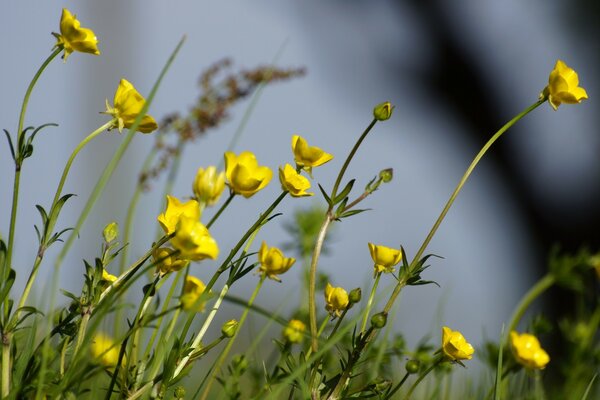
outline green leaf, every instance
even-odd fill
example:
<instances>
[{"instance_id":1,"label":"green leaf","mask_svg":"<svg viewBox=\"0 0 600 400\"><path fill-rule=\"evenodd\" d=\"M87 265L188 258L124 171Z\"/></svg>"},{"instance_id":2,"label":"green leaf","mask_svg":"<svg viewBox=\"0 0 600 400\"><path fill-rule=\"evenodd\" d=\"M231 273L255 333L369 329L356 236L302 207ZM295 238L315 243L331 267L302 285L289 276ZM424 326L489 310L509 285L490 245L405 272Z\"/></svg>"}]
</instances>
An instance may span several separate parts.
<instances>
[{"instance_id":1,"label":"green leaf","mask_svg":"<svg viewBox=\"0 0 600 400\"><path fill-rule=\"evenodd\" d=\"M351 179L346 185L342 191L338 194L337 194L333 200L333 205L337 204L350 194L350 193L355 182L355 179Z\"/></svg>"},{"instance_id":2,"label":"green leaf","mask_svg":"<svg viewBox=\"0 0 600 400\"><path fill-rule=\"evenodd\" d=\"M14 148L10 134L6 129L3 129L7 138L7 139L9 146L10 151L14 162L15 160L16 162L16 157Z\"/></svg>"},{"instance_id":3,"label":"green leaf","mask_svg":"<svg viewBox=\"0 0 600 400\"><path fill-rule=\"evenodd\" d=\"M369 211L372 209L357 209L353 210L350 210L344 213L337 218L341 219L346 218L363 212L365 211Z\"/></svg>"},{"instance_id":4,"label":"green leaf","mask_svg":"<svg viewBox=\"0 0 600 400\"><path fill-rule=\"evenodd\" d=\"M16 273L14 269L11 268L9 271L8 277L6 281L4 282L2 287L0 291L0 303L3 303L10 292L11 289L14 283L16 277Z\"/></svg>"},{"instance_id":5,"label":"green leaf","mask_svg":"<svg viewBox=\"0 0 600 400\"><path fill-rule=\"evenodd\" d=\"M319 183L318 186L323 196L330 207L333 205L331 200L329 196L327 194L323 188Z\"/></svg>"}]
</instances>

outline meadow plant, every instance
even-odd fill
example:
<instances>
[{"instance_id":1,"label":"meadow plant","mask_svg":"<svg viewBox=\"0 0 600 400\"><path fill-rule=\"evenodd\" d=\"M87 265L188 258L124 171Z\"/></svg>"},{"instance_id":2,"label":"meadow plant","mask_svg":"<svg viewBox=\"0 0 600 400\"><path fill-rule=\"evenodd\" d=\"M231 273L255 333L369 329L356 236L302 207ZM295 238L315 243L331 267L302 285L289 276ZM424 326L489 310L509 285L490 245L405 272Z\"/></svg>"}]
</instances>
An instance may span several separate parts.
<instances>
[{"instance_id":1,"label":"meadow plant","mask_svg":"<svg viewBox=\"0 0 600 400\"><path fill-rule=\"evenodd\" d=\"M596 280L600 277L600 257L585 250L576 255L552 254L548 273L523 296L505 330L481 350L468 342L461 332L442 325L436 333L423 333L439 339L434 346L426 340L409 350L401 334L383 334L398 296L405 287L437 284L424 276L433 255L425 251L475 167L496 141L518 121L547 101L556 111L563 104L576 104L588 98L574 70L558 59L538 100L511 119L487 141L469 166L420 247L411 258L396 240L385 245L364 241L373 262L373 281L366 287L344 288L318 266L332 226L367 211L362 205L394 178L392 169L382 170L356 194L357 180L345 178L350 165L370 131L393 116L394 105L386 101L374 107L371 120L345 157L332 187L315 182L317 175L335 156L299 135L291 136L291 153L275 150L283 156L277 173L281 192L268 204L255 204L258 216L230 248L221 248L211 229L236 201L254 201L254 195L273 182L273 169L263 164L252 151L234 151L241 128L224 153L222 165L200 165L186 197L176 198L171 191L186 144L219 127L233 104L257 93L267 84L300 76L304 70L268 67L232 74L215 83L219 74L230 67L230 60L218 62L201 75L201 95L188 114L171 113L159 123L147 112L162 79L182 45L183 39L169 58L147 99L126 78L119 81L112 104L106 103L107 122L93 131L76 147L67 162L49 207L36 206L42 221L35 229L39 245L23 291L13 287L17 272L13 265L14 243L26 230L17 228L20 178L26 159L34 155L34 137L53 124L25 127L26 111L31 93L46 68L61 52L64 62L76 62L80 52L100 56L97 36L67 9L63 9L53 51L35 74L25 94L15 134L4 130L15 168L8 236L0 241L1 394L3 399L118 399L210 398L251 399L449 398L452 392L441 387L456 367L464 367L476 355L488 360L496 380L459 392L458 398L598 398L598 383L600 306ZM64 259L136 131L155 136L155 143L143 164L124 222L110 222L101 233L100 254L83 263L81 293L58 292L58 276ZM74 228L57 229L63 209L73 195L62 191L78 152L100 134L113 129L128 133L100 176ZM562 358L565 367L554 371L559 380L542 379L544 370L555 358L545 350L549 331L540 320L518 326L532 302L554 285L568 288L581 304L570 320L561 321L562 335L571 345ZM167 170L163 210L156 218L157 236L138 260L129 260L128 248L139 197ZM304 297L288 316L257 304L262 286L276 281L290 286L289 269L305 269ZM261 238L261 228L276 221L278 205L287 199L322 196L324 206L298 212L287 227L293 237L289 245L279 249ZM254 359L258 338L244 351L234 347L251 312L281 326L273 340L273 356L263 360ZM49 246L62 246L52 273L52 299L45 310L36 309L28 301L37 276ZM241 315L220 325L215 322L225 301L243 306ZM193 275L193 264L214 260L218 264L207 283ZM249 298L236 297L234 289L242 279L257 281ZM394 283L391 291L380 290L380 280ZM134 313L127 312L128 299L135 299ZM399 362L406 364L402 373L392 366ZM106 325L114 327L110 333L99 328Z\"/></svg>"}]
</instances>

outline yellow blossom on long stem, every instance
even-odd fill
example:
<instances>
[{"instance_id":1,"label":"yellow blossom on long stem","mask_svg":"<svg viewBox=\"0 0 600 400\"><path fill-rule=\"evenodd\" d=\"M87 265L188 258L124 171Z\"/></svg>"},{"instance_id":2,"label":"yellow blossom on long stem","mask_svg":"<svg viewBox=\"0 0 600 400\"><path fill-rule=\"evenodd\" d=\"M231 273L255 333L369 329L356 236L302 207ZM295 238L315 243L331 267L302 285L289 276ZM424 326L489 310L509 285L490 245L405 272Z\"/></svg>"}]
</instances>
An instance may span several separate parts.
<instances>
[{"instance_id":1,"label":"yellow blossom on long stem","mask_svg":"<svg viewBox=\"0 0 600 400\"><path fill-rule=\"evenodd\" d=\"M525 367L531 369L543 369L549 363L550 359L549 355L546 352L541 346L539 340L533 335L526 333L519 334L515 331L510 331L511 348L516 360Z\"/></svg>"},{"instance_id":2,"label":"yellow blossom on long stem","mask_svg":"<svg viewBox=\"0 0 600 400\"><path fill-rule=\"evenodd\" d=\"M259 166L255 154L245 151L236 156L234 152L226 152L224 156L225 157L226 175L227 181L229 186L234 193L240 194L246 198L249 198L262 189L269 183L272 177L272 173L271 169L265 166Z\"/></svg>"},{"instance_id":3,"label":"yellow blossom on long stem","mask_svg":"<svg viewBox=\"0 0 600 400\"><path fill-rule=\"evenodd\" d=\"M145 99L135 88L130 82L122 78L114 96L114 107L111 107L106 99L106 111L103 113L113 116L115 123L112 128L117 128L120 132L125 128L129 129L134 123L145 104ZM144 133L149 133L159 128L152 116L145 114L137 127L137 131Z\"/></svg>"},{"instance_id":4,"label":"yellow blossom on long stem","mask_svg":"<svg viewBox=\"0 0 600 400\"><path fill-rule=\"evenodd\" d=\"M258 254L258 258L260 263L259 272L260 272L269 278L280 282L278 275L282 274L288 271L295 262L295 258L286 258L281 250L275 247L269 248L264 241L263 241Z\"/></svg>"},{"instance_id":5,"label":"yellow blossom on long stem","mask_svg":"<svg viewBox=\"0 0 600 400\"><path fill-rule=\"evenodd\" d=\"M326 286L324 292L326 305L326 309L332 317L339 317L342 313L347 307L349 303L349 299L347 291L341 287L334 287L328 282Z\"/></svg>"},{"instance_id":6,"label":"yellow blossom on long stem","mask_svg":"<svg viewBox=\"0 0 600 400\"><path fill-rule=\"evenodd\" d=\"M201 297L205 291L206 287L203 281L193 276L188 275L185 280L183 291L180 301L183 309L187 311L192 310L199 312L203 312L207 298L201 299Z\"/></svg>"},{"instance_id":7,"label":"yellow blossom on long stem","mask_svg":"<svg viewBox=\"0 0 600 400\"><path fill-rule=\"evenodd\" d=\"M562 103L571 104L575 104L579 103L583 100L588 98L585 88L579 87L579 80L578 75L573 69L569 67L561 60L557 60L554 68L550 74L548 84L540 96L541 99L547 99L555 111Z\"/></svg>"},{"instance_id":8,"label":"yellow blossom on long stem","mask_svg":"<svg viewBox=\"0 0 600 400\"><path fill-rule=\"evenodd\" d=\"M181 270L189 265L189 260L184 259L183 260L175 250L168 247L161 247L156 249L155 249L152 255L158 271L162 274L166 274L172 272L176 272Z\"/></svg>"},{"instance_id":9,"label":"yellow blossom on long stem","mask_svg":"<svg viewBox=\"0 0 600 400\"><path fill-rule=\"evenodd\" d=\"M296 169L289 164L284 165L286 166L279 168L279 179L283 190L289 192L291 196L296 197L312 196L315 194L305 191L309 189L311 185L308 179L297 172Z\"/></svg>"},{"instance_id":10,"label":"yellow blossom on long stem","mask_svg":"<svg viewBox=\"0 0 600 400\"><path fill-rule=\"evenodd\" d=\"M156 218L167 235L175 231L176 226L182 216L196 220L200 220L200 212L199 203L195 200L190 200L184 203L183 203L177 198L173 196L167 195L167 203L165 211Z\"/></svg>"},{"instance_id":11,"label":"yellow blossom on long stem","mask_svg":"<svg viewBox=\"0 0 600 400\"><path fill-rule=\"evenodd\" d=\"M315 146L309 146L305 139L298 135L292 135L292 150L296 164L306 170L310 175L312 172L312 168L319 166L333 159L333 155L327 153L320 148Z\"/></svg>"},{"instance_id":12,"label":"yellow blossom on long stem","mask_svg":"<svg viewBox=\"0 0 600 400\"><path fill-rule=\"evenodd\" d=\"M400 262L402 258L402 253L400 249L396 249L380 245L376 245L372 243L368 243L368 245L372 259L374 263L375 274L383 272L390 273L394 272L394 266Z\"/></svg>"},{"instance_id":13,"label":"yellow blossom on long stem","mask_svg":"<svg viewBox=\"0 0 600 400\"><path fill-rule=\"evenodd\" d=\"M101 54L97 47L98 41L96 35L91 29L80 27L80 21L67 9L63 7L60 24L60 34L54 32L53 35L58 39L55 47L64 49L63 59L65 62L69 55L75 51L97 55Z\"/></svg>"},{"instance_id":14,"label":"yellow blossom on long stem","mask_svg":"<svg viewBox=\"0 0 600 400\"><path fill-rule=\"evenodd\" d=\"M474 352L473 346L467 342L463 335L458 331L454 331L445 326L442 329L442 352L448 359L453 361L470 360Z\"/></svg>"},{"instance_id":15,"label":"yellow blossom on long stem","mask_svg":"<svg viewBox=\"0 0 600 400\"><path fill-rule=\"evenodd\" d=\"M203 260L207 258L214 259L218 258L219 250L218 245L205 226L199 221L193 218L182 216L179 220L175 230L175 236L171 239L171 243L175 249L180 251L179 259L184 259L198 261Z\"/></svg>"},{"instance_id":16,"label":"yellow blossom on long stem","mask_svg":"<svg viewBox=\"0 0 600 400\"><path fill-rule=\"evenodd\" d=\"M225 172L223 171L217 173L217 168L214 166L210 166L205 169L200 167L198 170L193 185L193 191L198 201L203 204L210 206L217 203L225 187Z\"/></svg>"}]
</instances>

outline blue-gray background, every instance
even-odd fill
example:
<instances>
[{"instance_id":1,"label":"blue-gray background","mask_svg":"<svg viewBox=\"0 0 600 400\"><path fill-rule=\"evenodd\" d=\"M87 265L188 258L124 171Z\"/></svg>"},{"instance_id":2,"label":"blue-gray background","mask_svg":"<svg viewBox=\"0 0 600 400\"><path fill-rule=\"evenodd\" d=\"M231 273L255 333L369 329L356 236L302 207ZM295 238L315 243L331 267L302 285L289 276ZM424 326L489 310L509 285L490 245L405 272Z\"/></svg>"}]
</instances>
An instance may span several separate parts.
<instances>
[{"instance_id":1,"label":"blue-gray background","mask_svg":"<svg viewBox=\"0 0 600 400\"><path fill-rule=\"evenodd\" d=\"M598 121L595 99L599 91L598 2L487 0L417 2L411 1L111 1L5 2L0 9L0 40L3 56L0 65L0 126L15 132L20 104L27 84L55 42L50 32L57 31L61 7L66 7L98 35L101 57L74 53L65 65L58 59L45 72L31 98L26 126L56 121L61 127L45 130L36 140L34 157L26 162L23 172L14 265L18 272L17 290L23 287L37 248L33 225L40 222L34 204L49 206L65 161L77 143L106 120L103 100L112 98L120 77L126 77L146 96L166 59L184 33L188 39L164 81L149 112L158 119L171 111L186 111L196 97L198 74L217 59L232 57L236 66L249 68L269 62L286 41L279 66L307 66L307 77L266 88L236 150L254 150L260 162L274 168L291 161L290 135L297 134L337 156L331 163L315 170L315 181L329 187L354 141L370 120L372 106L387 99L397 106L392 120L379 124L361 148L347 175L358 178L359 189L382 168L394 167L394 179L365 203L374 210L343 222L338 227L331 256L322 259L321 268L331 274L334 285L365 288L373 269L366 242L405 247L413 255L473 156L488 137L506 121L535 101L558 57L576 70L591 99L578 106L564 105L556 113L546 104L512 129L476 171L428 249L445 258L435 261L424 277L442 285L407 289L401 299L395 323L413 342L444 324L461 331L477 345L485 335L496 337L521 294L542 274L547 250L554 241L573 249L583 242L598 245L599 152ZM82 258L91 259L98 254L102 226L113 220L122 222L140 166L154 138L139 134L135 140L62 267L61 286L76 291L83 276ZM58 225L72 227L97 178L122 138L114 132L100 136L78 156L64 191L75 193ZM244 110L245 105L235 107L232 120L187 148L173 195L187 197L197 167L218 163ZM212 231L224 254L279 191L277 180L250 200L236 200ZM136 220L132 256L140 255L152 242L160 200L157 189L143 198ZM269 281L256 302L274 310L285 300L291 309L299 297L299 269L283 276L283 285ZM0 144L0 233L7 235L13 173L8 148L3 140ZM279 246L287 239L281 225L297 207L310 205L311 199L286 199L281 210L285 215L262 231L260 239ZM60 244L48 251L34 296L39 302ZM208 280L217 262L203 262L191 268L196 275ZM235 293L246 296L255 285L251 277ZM235 308L224 318L239 315Z\"/></svg>"}]
</instances>

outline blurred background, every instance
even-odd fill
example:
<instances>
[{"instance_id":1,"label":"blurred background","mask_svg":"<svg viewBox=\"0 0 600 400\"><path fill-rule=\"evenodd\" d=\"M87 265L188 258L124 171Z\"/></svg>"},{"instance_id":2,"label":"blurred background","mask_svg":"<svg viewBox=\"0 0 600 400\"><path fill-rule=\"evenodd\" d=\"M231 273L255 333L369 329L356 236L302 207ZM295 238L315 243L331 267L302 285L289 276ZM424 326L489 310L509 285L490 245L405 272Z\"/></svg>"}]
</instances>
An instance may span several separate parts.
<instances>
[{"instance_id":1,"label":"blurred background","mask_svg":"<svg viewBox=\"0 0 600 400\"><path fill-rule=\"evenodd\" d=\"M346 176L357 178L357 192L383 168L394 168L394 179L363 203L372 211L338 223L329 243L331 251L321 262L320 269L330 275L333 285L366 290L373 272L367 242L405 248L409 256L415 253L474 155L496 129L536 100L558 58L576 70L590 99L578 106L564 105L556 112L544 104L509 131L484 159L461 194L427 251L441 256L423 276L441 285L406 289L402 295L394 322L412 345L428 332L438 332L444 324L461 331L476 346L486 337L497 338L521 295L545 271L548 252L554 244L571 251L587 244L595 252L600 242L599 112L594 111L600 84L599 31L600 4L596 1L374 1L360 0L300 1L163 1L41 2L24 0L2 4L0 15L0 41L4 55L0 68L0 123L14 135L23 94L34 73L53 47L62 7L66 7L99 36L100 57L75 52L65 64L56 59L42 77L31 98L26 125L56 122L60 127L46 129L36 139L34 156L24 164L14 262L18 274L17 289L22 288L33 262L37 242L33 226L40 221L34 204L49 206L67 156L84 137L106 121L104 100L111 100L122 76L146 96L170 53L184 33L188 39L163 82L149 112L158 119L174 111L186 113L198 95L197 76L217 60L230 56L235 70L269 64L283 48L276 64L281 67L306 67L306 76L266 87L235 150L253 150L260 163L274 168L292 161L290 138L295 133L336 156L332 162L314 171L315 199L286 199L279 210L284 214L260 233L254 251L263 239L275 246L290 240L283 227L296 209L320 202L316 182L330 188L350 148L371 119L372 106L389 99L396 107L392 120L378 124L361 148ZM91 260L99 254L102 227L113 220L122 223L142 162L153 143L153 136L138 134L62 267L61 286L74 291L81 286L84 259ZM78 156L63 192L74 193L57 226L72 227L104 167L123 137L115 131L100 136ZM191 184L198 167L218 164L247 106L247 102L236 106L229 121L187 147L173 194L181 199L191 195ZM280 191L277 179L250 200L237 199L211 231L224 255ZM143 198L136 219L130 252L132 259L142 254L152 242L161 205L163 176ZM292 309L301 300L299 268L283 276L283 283L268 282L256 303L268 308ZM7 238L13 173L8 147L0 140L1 237ZM48 251L38 283L38 302L52 269L52 260L60 250L60 243ZM558 293L545 297L545 307L559 315L570 303ZM208 280L218 263L206 261L192 267L194 274ZM256 283L250 277L234 292L247 297ZM238 316L241 309L231 308L222 320Z\"/></svg>"}]
</instances>

